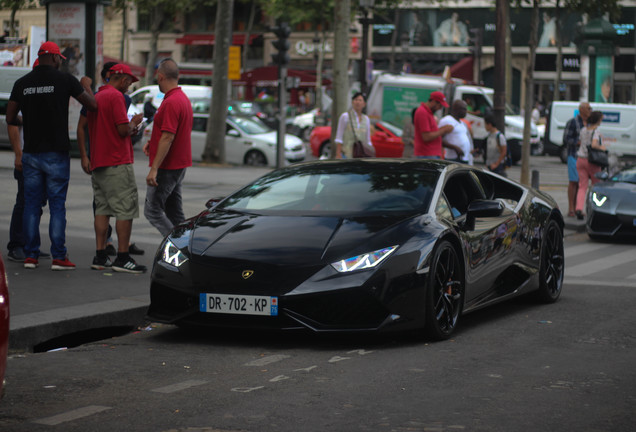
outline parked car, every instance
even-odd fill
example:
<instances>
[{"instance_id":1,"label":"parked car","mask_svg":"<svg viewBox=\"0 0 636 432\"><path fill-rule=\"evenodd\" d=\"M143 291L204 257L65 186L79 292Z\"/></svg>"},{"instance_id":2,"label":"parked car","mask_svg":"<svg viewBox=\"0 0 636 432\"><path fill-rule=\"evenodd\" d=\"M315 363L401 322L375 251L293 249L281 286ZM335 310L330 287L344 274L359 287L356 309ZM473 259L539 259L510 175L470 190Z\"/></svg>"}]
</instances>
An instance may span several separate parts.
<instances>
[{"instance_id":1,"label":"parked car","mask_svg":"<svg viewBox=\"0 0 636 432\"><path fill-rule=\"evenodd\" d=\"M143 113L143 106L145 102L145 97L149 94L152 98L152 104L158 109L165 95L165 94L160 91L158 85L152 85L139 88L131 93L131 104L128 110L129 117L139 113ZM209 102L212 96L212 88L207 86L191 85L180 85L181 88L191 101L194 99L201 100L207 100L208 108L209 110Z\"/></svg>"},{"instance_id":2,"label":"parked car","mask_svg":"<svg viewBox=\"0 0 636 432\"><path fill-rule=\"evenodd\" d=\"M227 115L225 145L226 159L227 163L276 167L277 132L270 128L255 116ZM205 113L194 113L193 129L191 135L193 160L200 161L204 150L207 134L207 124L209 115ZM306 156L306 150L301 140L294 136L287 134L285 138L285 158L288 163L303 161ZM153 124L146 126L144 133L146 142L151 136Z\"/></svg>"},{"instance_id":3,"label":"parked car","mask_svg":"<svg viewBox=\"0 0 636 432\"><path fill-rule=\"evenodd\" d=\"M9 302L8 281L3 260L0 253L0 398L3 396L5 387L4 382L7 360L9 340L9 323L10 313Z\"/></svg>"},{"instance_id":4,"label":"parked car","mask_svg":"<svg viewBox=\"0 0 636 432\"><path fill-rule=\"evenodd\" d=\"M6 114L7 106L9 101L10 93L0 93L0 147L7 148L11 148L7 127L6 120Z\"/></svg>"},{"instance_id":5,"label":"parked car","mask_svg":"<svg viewBox=\"0 0 636 432\"><path fill-rule=\"evenodd\" d=\"M151 278L149 320L187 326L235 327L254 329L303 329L315 332L424 330L431 339L451 338L463 314L531 292L544 303L556 302L561 293L564 274L563 218L555 201L545 193L475 167L448 161L367 158L308 162L274 170L220 201L208 203L209 208L179 225L164 239L156 253Z\"/></svg>"},{"instance_id":6,"label":"parked car","mask_svg":"<svg viewBox=\"0 0 636 432\"><path fill-rule=\"evenodd\" d=\"M602 181L592 186L588 193L586 207L586 231L591 238L610 238L627 237L636 238L636 166L629 166L612 175L604 172L598 174Z\"/></svg>"},{"instance_id":7,"label":"parked car","mask_svg":"<svg viewBox=\"0 0 636 432\"><path fill-rule=\"evenodd\" d=\"M372 131L371 140L376 152L376 157L388 157L399 158L403 156L404 145L401 139L402 130L388 123L383 121L372 123ZM326 159L330 158L331 153L331 126L320 126L314 128L311 133L309 141L311 150L314 156L322 159Z\"/></svg>"}]
</instances>

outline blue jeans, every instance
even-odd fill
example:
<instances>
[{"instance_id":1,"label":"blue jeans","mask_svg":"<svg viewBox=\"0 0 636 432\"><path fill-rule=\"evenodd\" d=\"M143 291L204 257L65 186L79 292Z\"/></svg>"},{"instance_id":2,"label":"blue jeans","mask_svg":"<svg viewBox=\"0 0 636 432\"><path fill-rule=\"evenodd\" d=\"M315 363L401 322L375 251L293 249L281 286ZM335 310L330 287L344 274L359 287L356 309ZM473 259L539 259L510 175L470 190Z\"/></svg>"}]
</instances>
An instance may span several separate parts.
<instances>
[{"instance_id":1,"label":"blue jeans","mask_svg":"<svg viewBox=\"0 0 636 432\"><path fill-rule=\"evenodd\" d=\"M40 241L39 226L43 199L48 198L50 215L49 230L49 236L51 243L51 254L53 259L64 259L68 253L65 244L66 212L65 205L70 175L70 158L68 152L47 152L43 153L23 153L22 159L24 182L24 195L25 203L23 215L23 226L25 243L24 250L26 257L38 258L40 250Z\"/></svg>"},{"instance_id":2,"label":"blue jeans","mask_svg":"<svg viewBox=\"0 0 636 432\"><path fill-rule=\"evenodd\" d=\"M165 237L171 232L173 227L185 220L182 204L181 184L185 175L186 168L173 170L159 169L157 175L157 181L158 187L148 186L146 196L144 208L144 215L153 226Z\"/></svg>"},{"instance_id":3,"label":"blue jeans","mask_svg":"<svg viewBox=\"0 0 636 432\"><path fill-rule=\"evenodd\" d=\"M7 249L11 251L18 248L23 249L24 247L23 225L24 197L24 179L22 171L14 170L14 177L17 182L18 189L10 223L9 244L8 242Z\"/></svg>"}]
</instances>

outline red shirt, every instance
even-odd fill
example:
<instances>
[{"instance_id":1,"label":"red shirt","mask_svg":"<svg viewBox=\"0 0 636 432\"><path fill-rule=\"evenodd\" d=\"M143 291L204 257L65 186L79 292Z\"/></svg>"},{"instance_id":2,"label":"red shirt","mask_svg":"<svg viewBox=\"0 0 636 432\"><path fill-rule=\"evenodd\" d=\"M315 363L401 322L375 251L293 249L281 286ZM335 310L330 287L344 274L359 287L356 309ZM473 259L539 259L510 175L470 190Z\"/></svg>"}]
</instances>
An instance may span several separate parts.
<instances>
[{"instance_id":1,"label":"red shirt","mask_svg":"<svg viewBox=\"0 0 636 432\"><path fill-rule=\"evenodd\" d=\"M87 115L90 138L90 154L91 168L95 169L101 167L134 163L134 154L130 136L121 137L117 131L117 125L129 123L124 96L121 92L111 85L103 85L95 96L98 107L97 111L88 111Z\"/></svg>"},{"instance_id":2,"label":"red shirt","mask_svg":"<svg viewBox=\"0 0 636 432\"><path fill-rule=\"evenodd\" d=\"M180 169L192 166L191 145L191 135L193 123L193 112L191 103L180 87L176 87L167 93L154 117L152 133L149 143L149 165L151 166L157 153L158 145L162 132L167 132L175 135L174 139L170 148L159 169Z\"/></svg>"},{"instance_id":3,"label":"red shirt","mask_svg":"<svg viewBox=\"0 0 636 432\"><path fill-rule=\"evenodd\" d=\"M424 141L422 137L422 132L433 132L438 130L438 125L433 113L426 103L422 103L420 107L416 111L414 118L414 128L415 132L414 141L414 156L438 156L443 159L442 139L441 136L430 141Z\"/></svg>"}]
</instances>

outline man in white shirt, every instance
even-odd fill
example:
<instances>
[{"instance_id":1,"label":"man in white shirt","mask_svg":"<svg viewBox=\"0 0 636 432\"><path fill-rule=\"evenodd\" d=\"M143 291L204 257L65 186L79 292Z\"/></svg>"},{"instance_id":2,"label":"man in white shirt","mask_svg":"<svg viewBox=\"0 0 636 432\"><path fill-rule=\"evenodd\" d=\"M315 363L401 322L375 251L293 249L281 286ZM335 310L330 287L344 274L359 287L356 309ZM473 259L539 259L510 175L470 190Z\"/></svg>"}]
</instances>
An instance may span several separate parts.
<instances>
[{"instance_id":1,"label":"man in white shirt","mask_svg":"<svg viewBox=\"0 0 636 432\"><path fill-rule=\"evenodd\" d=\"M450 114L442 118L439 123L439 127L447 125L453 126L453 131L443 136L443 146L445 150L445 159L449 160L453 160L473 165L472 146L468 130L465 124L461 119L465 117L467 112L467 104L462 100L455 100L452 104Z\"/></svg>"}]
</instances>

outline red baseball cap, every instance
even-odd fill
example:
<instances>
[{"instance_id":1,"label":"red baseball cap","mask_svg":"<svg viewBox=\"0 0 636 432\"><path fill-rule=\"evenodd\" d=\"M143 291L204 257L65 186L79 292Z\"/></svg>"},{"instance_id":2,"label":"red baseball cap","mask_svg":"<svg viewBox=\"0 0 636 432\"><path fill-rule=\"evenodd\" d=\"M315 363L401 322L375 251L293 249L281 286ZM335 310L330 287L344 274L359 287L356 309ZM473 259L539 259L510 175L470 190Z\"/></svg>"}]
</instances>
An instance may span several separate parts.
<instances>
[{"instance_id":1,"label":"red baseball cap","mask_svg":"<svg viewBox=\"0 0 636 432\"><path fill-rule=\"evenodd\" d=\"M113 65L110 69L111 74L126 74L130 76L132 78L133 82L136 82L140 80L134 75L133 75L131 70L129 66L125 64L120 64Z\"/></svg>"},{"instance_id":2,"label":"red baseball cap","mask_svg":"<svg viewBox=\"0 0 636 432\"><path fill-rule=\"evenodd\" d=\"M34 62L32 67L34 68L38 66L39 66L39 59L36 59L35 62Z\"/></svg>"},{"instance_id":3,"label":"red baseball cap","mask_svg":"<svg viewBox=\"0 0 636 432\"><path fill-rule=\"evenodd\" d=\"M42 44L38 51L38 56L48 54L55 54L60 55L63 59L67 59L61 53L59 48L57 44L53 42L49 41L47 41Z\"/></svg>"},{"instance_id":4,"label":"red baseball cap","mask_svg":"<svg viewBox=\"0 0 636 432\"><path fill-rule=\"evenodd\" d=\"M442 106L448 108L449 106L443 93L439 91L435 91L430 94L429 100L433 100L438 102L442 104Z\"/></svg>"}]
</instances>

